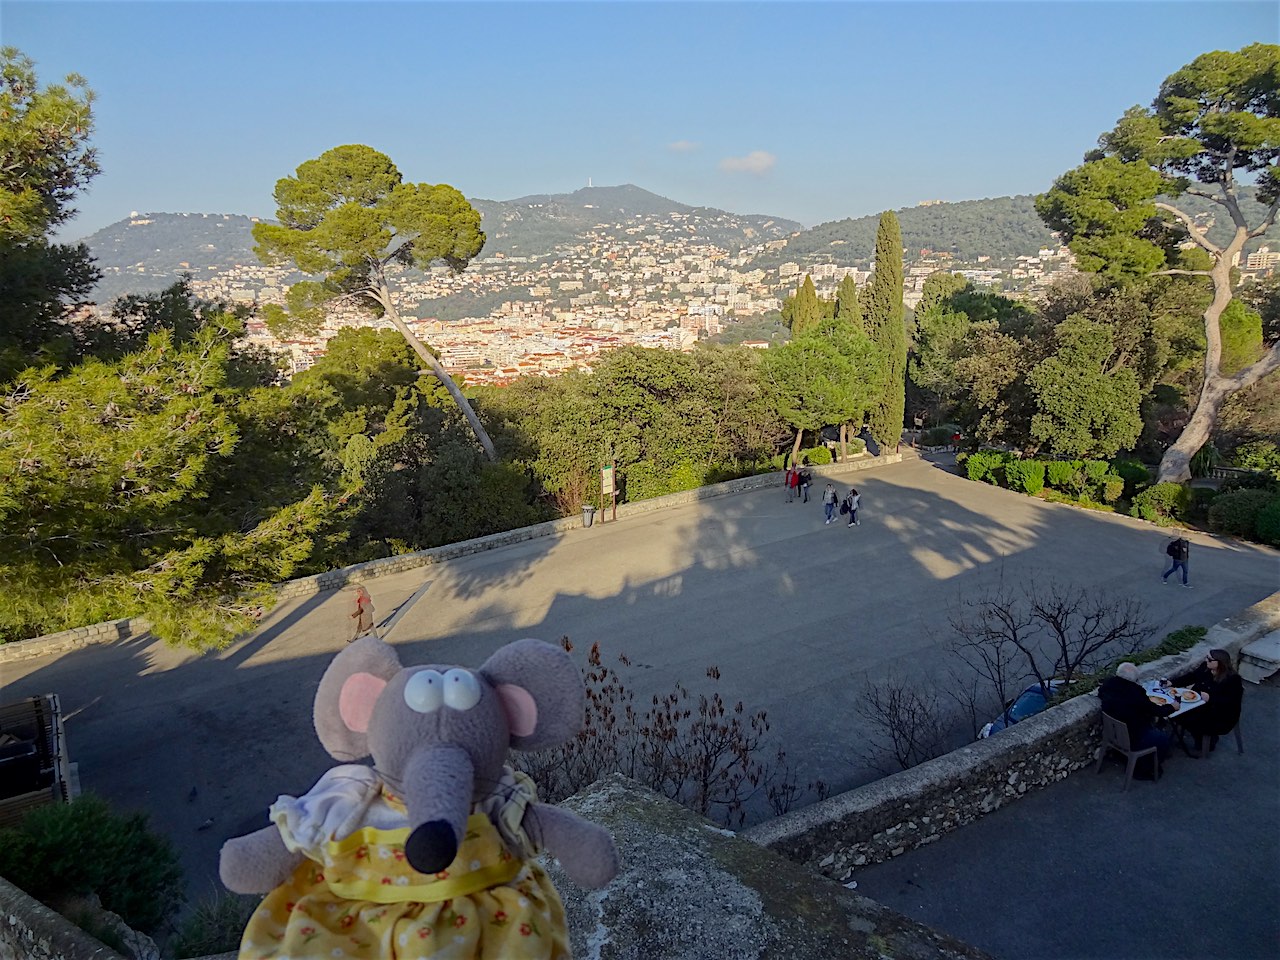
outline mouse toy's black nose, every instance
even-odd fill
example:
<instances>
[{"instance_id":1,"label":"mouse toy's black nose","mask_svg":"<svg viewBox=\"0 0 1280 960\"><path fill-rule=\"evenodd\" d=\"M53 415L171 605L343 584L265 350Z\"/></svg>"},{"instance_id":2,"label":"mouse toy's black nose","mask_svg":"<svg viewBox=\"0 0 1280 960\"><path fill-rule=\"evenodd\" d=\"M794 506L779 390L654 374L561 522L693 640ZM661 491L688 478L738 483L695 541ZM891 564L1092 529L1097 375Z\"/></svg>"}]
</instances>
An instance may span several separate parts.
<instances>
[{"instance_id":1,"label":"mouse toy's black nose","mask_svg":"<svg viewBox=\"0 0 1280 960\"><path fill-rule=\"evenodd\" d=\"M405 855L410 865L420 873L433 874L443 871L457 856L458 845L454 830L446 821L436 820L424 823L413 830L405 844Z\"/></svg>"}]
</instances>

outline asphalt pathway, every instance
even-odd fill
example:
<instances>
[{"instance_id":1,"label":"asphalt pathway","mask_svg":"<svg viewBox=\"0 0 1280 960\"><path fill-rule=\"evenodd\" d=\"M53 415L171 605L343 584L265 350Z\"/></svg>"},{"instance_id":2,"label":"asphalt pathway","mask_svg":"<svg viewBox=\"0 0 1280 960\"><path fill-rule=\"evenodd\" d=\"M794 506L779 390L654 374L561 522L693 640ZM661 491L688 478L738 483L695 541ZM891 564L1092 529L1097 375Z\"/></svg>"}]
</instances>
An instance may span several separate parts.
<instances>
[{"instance_id":1,"label":"asphalt pathway","mask_svg":"<svg viewBox=\"0 0 1280 960\"><path fill-rule=\"evenodd\" d=\"M496 648L519 637L570 638L580 658L595 641L642 705L681 682L696 696L715 687L730 702L768 711L771 744L783 745L802 785L818 778L837 791L872 779L868 728L856 710L866 683L894 674L924 685L944 682L949 613L960 602L998 584L1067 583L1143 600L1157 634L1187 624L1211 624L1271 594L1280 582L1280 565L1275 550L1194 534L1191 560L1192 590L1159 583L1166 533L1141 521L1052 504L960 478L927 461L912 460L850 475L862 494L861 526L824 525L818 483L811 503L786 503L780 487L724 497L546 537L369 582L379 622L404 607L387 636L407 662L478 665ZM266 824L265 810L278 794L304 792L330 764L311 731L311 703L317 679L350 634L352 594L342 591L292 600L271 611L257 632L222 651L199 655L144 638L1 666L4 700L53 690L62 697L71 752L85 789L99 792L121 807L144 809L181 850L196 895L215 880L217 850L225 839ZM706 676L711 665L721 673L717 684Z\"/></svg>"}]
</instances>

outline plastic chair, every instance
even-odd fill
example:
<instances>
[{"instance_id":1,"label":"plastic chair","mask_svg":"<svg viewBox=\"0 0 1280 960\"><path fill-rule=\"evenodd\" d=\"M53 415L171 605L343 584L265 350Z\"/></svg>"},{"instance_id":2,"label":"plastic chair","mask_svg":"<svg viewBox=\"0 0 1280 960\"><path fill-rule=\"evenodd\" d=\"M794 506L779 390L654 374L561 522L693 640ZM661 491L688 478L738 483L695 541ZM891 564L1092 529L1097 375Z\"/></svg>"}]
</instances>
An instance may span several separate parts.
<instances>
[{"instance_id":1,"label":"plastic chair","mask_svg":"<svg viewBox=\"0 0 1280 960\"><path fill-rule=\"evenodd\" d=\"M1151 747L1140 750L1133 750L1130 745L1130 738L1127 726L1104 712L1102 716L1102 741L1098 751L1098 761L1094 772L1100 772L1107 753L1113 750L1127 757L1127 766L1123 791L1127 791L1132 780L1137 762L1145 756L1152 755L1156 768L1156 779L1160 777L1160 765L1158 759L1154 756L1157 752L1157 747Z\"/></svg>"}]
</instances>

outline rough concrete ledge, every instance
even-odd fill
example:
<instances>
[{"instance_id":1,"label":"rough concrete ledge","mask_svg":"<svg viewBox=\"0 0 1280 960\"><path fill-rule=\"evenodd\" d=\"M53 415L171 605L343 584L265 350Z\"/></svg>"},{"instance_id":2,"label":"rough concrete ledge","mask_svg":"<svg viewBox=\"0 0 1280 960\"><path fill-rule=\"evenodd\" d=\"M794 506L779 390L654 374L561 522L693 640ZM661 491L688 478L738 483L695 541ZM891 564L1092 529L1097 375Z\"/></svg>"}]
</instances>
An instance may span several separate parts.
<instances>
[{"instance_id":1,"label":"rough concrete ledge","mask_svg":"<svg viewBox=\"0 0 1280 960\"><path fill-rule=\"evenodd\" d=\"M713 825L696 814L616 774L561 804L608 828L617 842L622 868L618 877L602 891L581 891L552 860L547 867L565 903L573 956L579 960L814 960L818 958L914 960L987 957L981 951L920 924Z\"/></svg>"},{"instance_id":2,"label":"rough concrete ledge","mask_svg":"<svg viewBox=\"0 0 1280 960\"><path fill-rule=\"evenodd\" d=\"M926 844L1033 791L1060 780L1097 759L1100 707L1094 692L1063 703L1011 727L996 736L969 744L941 757L751 828L743 837L839 880L847 879L861 866L881 862ZM1204 640L1188 651L1142 665L1139 675L1144 678L1175 675L1192 670L1211 648L1223 648L1236 655L1242 646L1280 626L1280 592L1209 628Z\"/></svg>"},{"instance_id":3,"label":"rough concrete ledge","mask_svg":"<svg viewBox=\"0 0 1280 960\"><path fill-rule=\"evenodd\" d=\"M125 960L121 955L94 939L57 913L0 877L0 957L27 960Z\"/></svg>"},{"instance_id":4,"label":"rough concrete ledge","mask_svg":"<svg viewBox=\"0 0 1280 960\"><path fill-rule=\"evenodd\" d=\"M577 515L416 552L378 559L277 584L273 589L277 601L316 594L361 582L546 536L559 535L582 526L582 516ZM143 635L150 627L145 617L96 624L20 641L0 645L0 664L72 650L88 645ZM783 473L773 472L724 482L619 506L618 520L680 505L782 484ZM866 457L841 464L814 466L815 476L834 477L903 461L903 454L896 453L877 457Z\"/></svg>"}]
</instances>

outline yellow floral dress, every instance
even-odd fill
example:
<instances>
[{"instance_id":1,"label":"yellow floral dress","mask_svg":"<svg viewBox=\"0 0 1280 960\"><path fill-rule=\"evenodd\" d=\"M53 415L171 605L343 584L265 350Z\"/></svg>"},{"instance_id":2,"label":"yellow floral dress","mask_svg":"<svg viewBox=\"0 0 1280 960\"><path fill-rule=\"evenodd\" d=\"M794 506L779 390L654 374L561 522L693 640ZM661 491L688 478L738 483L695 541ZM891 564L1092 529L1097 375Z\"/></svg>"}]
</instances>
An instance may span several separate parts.
<instances>
[{"instance_id":1,"label":"yellow floral dress","mask_svg":"<svg viewBox=\"0 0 1280 960\"><path fill-rule=\"evenodd\" d=\"M385 790L378 775L367 766L345 765L330 769L303 798L281 796L269 810L287 848L307 856L288 881L268 894L250 919L238 951L241 960L320 958L395 958L401 960L569 960L563 905L547 875L532 858L536 852L520 825L527 805L536 799L535 787L526 775L506 768L496 796L474 808L456 859L437 875L421 875L405 859L404 844L410 832L403 802Z\"/></svg>"}]
</instances>

